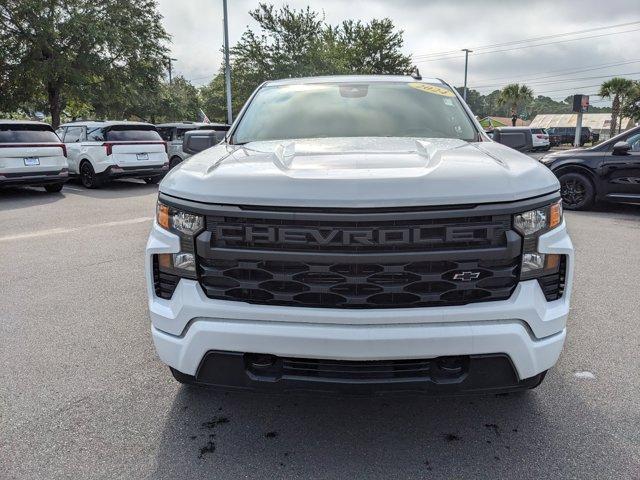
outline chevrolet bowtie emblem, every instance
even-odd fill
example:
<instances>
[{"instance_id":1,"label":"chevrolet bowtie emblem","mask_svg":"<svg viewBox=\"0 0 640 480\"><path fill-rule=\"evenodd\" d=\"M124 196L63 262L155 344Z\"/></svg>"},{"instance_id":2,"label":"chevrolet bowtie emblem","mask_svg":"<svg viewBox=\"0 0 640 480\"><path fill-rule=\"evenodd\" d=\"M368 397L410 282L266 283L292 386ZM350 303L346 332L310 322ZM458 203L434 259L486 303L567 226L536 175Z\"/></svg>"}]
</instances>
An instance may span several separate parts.
<instances>
[{"instance_id":1,"label":"chevrolet bowtie emblem","mask_svg":"<svg viewBox=\"0 0 640 480\"><path fill-rule=\"evenodd\" d=\"M458 273L457 273L453 275L453 280L456 280L465 282L469 282L469 281L478 279L480 275L480 272L475 272L466 271Z\"/></svg>"}]
</instances>

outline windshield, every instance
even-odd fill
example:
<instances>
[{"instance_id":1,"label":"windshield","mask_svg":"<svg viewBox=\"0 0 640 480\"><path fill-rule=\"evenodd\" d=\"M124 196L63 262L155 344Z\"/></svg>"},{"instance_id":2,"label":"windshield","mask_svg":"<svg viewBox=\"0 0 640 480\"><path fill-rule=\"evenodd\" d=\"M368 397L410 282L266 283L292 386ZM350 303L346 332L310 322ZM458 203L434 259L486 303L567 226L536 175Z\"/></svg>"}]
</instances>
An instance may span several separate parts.
<instances>
[{"instance_id":1,"label":"windshield","mask_svg":"<svg viewBox=\"0 0 640 480\"><path fill-rule=\"evenodd\" d=\"M266 86L260 89L247 108L234 133L233 143L245 143L254 141L330 137L406 137L429 138L455 138L470 141L475 140L476 130L461 104L450 88L441 84L394 82L356 82L352 83L333 83Z\"/></svg>"},{"instance_id":2,"label":"windshield","mask_svg":"<svg viewBox=\"0 0 640 480\"><path fill-rule=\"evenodd\" d=\"M60 143L60 140L53 130L46 126L26 124L0 124L0 143L48 143L53 142Z\"/></svg>"},{"instance_id":3,"label":"windshield","mask_svg":"<svg viewBox=\"0 0 640 480\"><path fill-rule=\"evenodd\" d=\"M161 141L162 139L154 127L134 126L115 126L106 131L106 141Z\"/></svg>"}]
</instances>

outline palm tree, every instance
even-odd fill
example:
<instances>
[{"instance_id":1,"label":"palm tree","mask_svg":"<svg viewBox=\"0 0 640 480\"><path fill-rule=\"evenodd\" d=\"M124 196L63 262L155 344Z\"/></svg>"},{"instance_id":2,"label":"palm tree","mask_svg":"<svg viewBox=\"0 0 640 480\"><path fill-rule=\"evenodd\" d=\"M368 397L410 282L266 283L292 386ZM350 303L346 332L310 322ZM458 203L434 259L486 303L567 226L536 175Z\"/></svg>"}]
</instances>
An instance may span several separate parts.
<instances>
[{"instance_id":1,"label":"palm tree","mask_svg":"<svg viewBox=\"0 0 640 480\"><path fill-rule=\"evenodd\" d=\"M518 107L522 104L530 103L533 99L533 93L532 89L525 85L521 85L514 83L506 86L501 90L498 99L498 105L509 105L511 110L511 115L517 115Z\"/></svg>"},{"instance_id":2,"label":"palm tree","mask_svg":"<svg viewBox=\"0 0 640 480\"><path fill-rule=\"evenodd\" d=\"M631 92L634 87L634 82L631 80L619 77L615 77L605 82L600 86L599 96L609 99L613 96L612 109L612 116L610 130L610 136L612 137L616 134L617 120L625 99Z\"/></svg>"}]
</instances>

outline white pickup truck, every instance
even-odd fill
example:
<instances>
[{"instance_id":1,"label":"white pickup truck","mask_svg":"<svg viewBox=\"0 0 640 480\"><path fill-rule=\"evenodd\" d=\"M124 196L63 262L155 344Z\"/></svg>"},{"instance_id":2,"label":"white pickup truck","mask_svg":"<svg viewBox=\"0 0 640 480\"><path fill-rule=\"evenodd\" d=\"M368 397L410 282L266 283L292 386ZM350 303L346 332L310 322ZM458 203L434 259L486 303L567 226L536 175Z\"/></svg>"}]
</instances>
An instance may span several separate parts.
<instances>
[{"instance_id":1,"label":"white pickup truck","mask_svg":"<svg viewBox=\"0 0 640 480\"><path fill-rule=\"evenodd\" d=\"M559 358L564 342L572 283L573 249L563 218L558 180L543 164L489 139L456 91L441 80L399 76L345 76L270 81L260 86L248 101L223 142L196 155L172 170L160 183L157 215L146 248L146 268L152 336L159 356L180 383L247 389L364 392L409 391L450 394L522 390L536 387Z\"/></svg>"}]
</instances>

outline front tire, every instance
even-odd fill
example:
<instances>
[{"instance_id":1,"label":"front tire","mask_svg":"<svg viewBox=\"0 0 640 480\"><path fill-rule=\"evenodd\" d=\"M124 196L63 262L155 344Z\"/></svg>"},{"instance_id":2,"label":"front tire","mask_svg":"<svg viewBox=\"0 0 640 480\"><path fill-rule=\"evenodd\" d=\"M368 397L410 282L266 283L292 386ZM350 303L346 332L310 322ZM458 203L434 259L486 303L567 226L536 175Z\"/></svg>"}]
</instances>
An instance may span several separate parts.
<instances>
[{"instance_id":1,"label":"front tire","mask_svg":"<svg viewBox=\"0 0 640 480\"><path fill-rule=\"evenodd\" d=\"M56 183L58 184L54 184L46 185L44 187L47 193L57 193L61 191L63 187L64 183Z\"/></svg>"},{"instance_id":2,"label":"front tire","mask_svg":"<svg viewBox=\"0 0 640 480\"><path fill-rule=\"evenodd\" d=\"M595 198L595 189L593 183L585 175L578 173L572 172L564 174L559 177L559 181L561 186L561 194L563 202L563 207L569 210L587 210L593 206Z\"/></svg>"},{"instance_id":3,"label":"front tire","mask_svg":"<svg viewBox=\"0 0 640 480\"><path fill-rule=\"evenodd\" d=\"M85 188L92 189L98 188L102 186L104 182L102 178L94 171L93 167L89 161L84 161L80 166L80 178L82 183Z\"/></svg>"},{"instance_id":4,"label":"front tire","mask_svg":"<svg viewBox=\"0 0 640 480\"><path fill-rule=\"evenodd\" d=\"M179 156L175 156L171 158L169 164L169 170L171 170L172 169L183 161L182 158L178 157Z\"/></svg>"}]
</instances>

